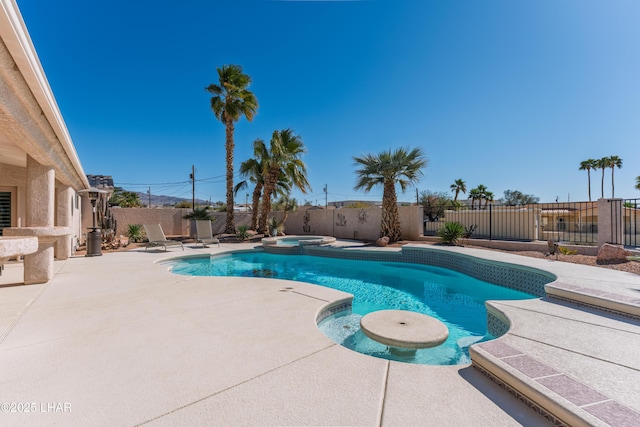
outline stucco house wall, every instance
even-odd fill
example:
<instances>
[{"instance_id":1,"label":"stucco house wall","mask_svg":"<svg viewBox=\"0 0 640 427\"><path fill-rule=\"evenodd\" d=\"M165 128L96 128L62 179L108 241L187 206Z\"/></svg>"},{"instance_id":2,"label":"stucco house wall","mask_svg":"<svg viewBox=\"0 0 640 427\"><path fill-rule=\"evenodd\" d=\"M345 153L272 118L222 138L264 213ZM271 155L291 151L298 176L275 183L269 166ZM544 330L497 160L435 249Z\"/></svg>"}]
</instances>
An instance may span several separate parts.
<instances>
[{"instance_id":1,"label":"stucco house wall","mask_svg":"<svg viewBox=\"0 0 640 427\"><path fill-rule=\"evenodd\" d=\"M25 283L44 283L53 276L53 258L67 259L72 253L79 234L79 203L75 206L77 191L88 188L88 183L71 139L17 5L13 0L0 0L0 107L0 187L11 195L9 200L11 215L10 226L2 230L3 237L22 238L38 236L38 247L36 253L24 254Z\"/></svg>"}]
</instances>

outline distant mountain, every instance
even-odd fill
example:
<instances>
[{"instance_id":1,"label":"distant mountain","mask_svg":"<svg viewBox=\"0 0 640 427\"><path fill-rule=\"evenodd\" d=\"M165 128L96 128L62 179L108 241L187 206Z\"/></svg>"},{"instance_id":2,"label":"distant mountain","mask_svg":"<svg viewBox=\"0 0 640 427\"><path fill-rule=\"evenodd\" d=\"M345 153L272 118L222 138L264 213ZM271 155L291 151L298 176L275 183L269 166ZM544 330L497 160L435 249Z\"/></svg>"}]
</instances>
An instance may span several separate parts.
<instances>
[{"instance_id":1,"label":"distant mountain","mask_svg":"<svg viewBox=\"0 0 640 427\"><path fill-rule=\"evenodd\" d=\"M176 206L175 205L180 202L185 201L190 203L192 199L181 198L177 197L160 195L151 194L151 207L163 206L170 207ZM142 204L146 205L150 202L147 193L140 192L136 192L140 198ZM209 200L196 199L195 201L196 205L209 205Z\"/></svg>"}]
</instances>

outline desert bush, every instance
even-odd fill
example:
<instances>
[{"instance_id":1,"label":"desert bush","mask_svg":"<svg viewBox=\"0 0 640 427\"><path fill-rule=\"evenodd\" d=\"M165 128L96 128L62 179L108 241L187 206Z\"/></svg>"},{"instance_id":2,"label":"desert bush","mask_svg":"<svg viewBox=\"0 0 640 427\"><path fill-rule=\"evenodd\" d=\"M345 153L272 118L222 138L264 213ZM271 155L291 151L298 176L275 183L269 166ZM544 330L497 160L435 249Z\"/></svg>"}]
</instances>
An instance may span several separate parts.
<instances>
[{"instance_id":1,"label":"desert bush","mask_svg":"<svg viewBox=\"0 0 640 427\"><path fill-rule=\"evenodd\" d=\"M577 250L573 250L563 247L559 246L558 249L562 254L567 255L573 255L577 254Z\"/></svg>"},{"instance_id":2,"label":"desert bush","mask_svg":"<svg viewBox=\"0 0 640 427\"><path fill-rule=\"evenodd\" d=\"M237 227L237 238L241 240L245 240L249 238L248 226L244 225L241 225Z\"/></svg>"},{"instance_id":3,"label":"desert bush","mask_svg":"<svg viewBox=\"0 0 640 427\"><path fill-rule=\"evenodd\" d=\"M140 224L129 224L127 230L126 234L129 238L131 242L140 242L144 239L144 235L143 226Z\"/></svg>"},{"instance_id":4,"label":"desert bush","mask_svg":"<svg viewBox=\"0 0 640 427\"><path fill-rule=\"evenodd\" d=\"M443 243L450 244L456 244L460 238L464 235L465 231L465 227L461 223L455 222L446 222L443 227L437 230L437 234Z\"/></svg>"}]
</instances>

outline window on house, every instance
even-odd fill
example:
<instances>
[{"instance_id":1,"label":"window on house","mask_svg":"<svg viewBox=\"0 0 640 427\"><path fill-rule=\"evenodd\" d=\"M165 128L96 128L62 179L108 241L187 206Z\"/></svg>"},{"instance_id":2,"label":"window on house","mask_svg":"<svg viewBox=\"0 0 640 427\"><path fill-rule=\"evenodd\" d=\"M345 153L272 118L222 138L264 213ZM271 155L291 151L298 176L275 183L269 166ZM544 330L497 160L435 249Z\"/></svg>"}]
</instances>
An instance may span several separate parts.
<instances>
[{"instance_id":1,"label":"window on house","mask_svg":"<svg viewBox=\"0 0 640 427\"><path fill-rule=\"evenodd\" d=\"M2 235L3 229L7 227L11 227L11 192L0 192L0 236Z\"/></svg>"}]
</instances>

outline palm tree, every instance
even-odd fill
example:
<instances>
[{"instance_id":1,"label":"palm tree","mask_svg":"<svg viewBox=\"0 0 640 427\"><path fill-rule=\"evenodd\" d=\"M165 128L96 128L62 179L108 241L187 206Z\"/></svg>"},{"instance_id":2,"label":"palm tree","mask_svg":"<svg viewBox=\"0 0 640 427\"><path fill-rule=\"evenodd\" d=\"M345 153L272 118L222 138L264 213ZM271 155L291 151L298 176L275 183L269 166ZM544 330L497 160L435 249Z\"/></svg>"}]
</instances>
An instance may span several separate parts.
<instances>
[{"instance_id":1,"label":"palm tree","mask_svg":"<svg viewBox=\"0 0 640 427\"><path fill-rule=\"evenodd\" d=\"M471 207L472 211L474 209L475 201L481 199L481 196L479 191L477 188L473 188L475 189L470 190L469 196L470 196L472 203Z\"/></svg>"},{"instance_id":2,"label":"palm tree","mask_svg":"<svg viewBox=\"0 0 640 427\"><path fill-rule=\"evenodd\" d=\"M605 168L608 167L607 164L608 159L607 157L603 157L603 158L596 160L596 167L597 169L601 169L602 173L601 182L601 198L604 198L604 178Z\"/></svg>"},{"instance_id":3,"label":"palm tree","mask_svg":"<svg viewBox=\"0 0 640 427\"><path fill-rule=\"evenodd\" d=\"M204 89L212 94L210 104L215 117L225 125L226 133L225 147L226 151L226 203L227 207L225 233L235 233L234 212L233 164L234 148L234 123L244 116L251 122L258 109L258 101L254 94L247 89L251 82L251 77L243 73L241 66L230 64L217 69L220 84L211 84Z\"/></svg>"},{"instance_id":4,"label":"palm tree","mask_svg":"<svg viewBox=\"0 0 640 427\"><path fill-rule=\"evenodd\" d=\"M487 187L484 185L480 184L475 188L471 190L470 194L472 197L472 208L473 210L474 201L477 200L479 201L479 209L483 208L482 207L482 200L486 200L487 192Z\"/></svg>"},{"instance_id":5,"label":"palm tree","mask_svg":"<svg viewBox=\"0 0 640 427\"><path fill-rule=\"evenodd\" d=\"M297 210L298 206L297 200L285 194L280 197L274 204L274 209L283 211L282 225L284 226L286 222L289 212L294 212Z\"/></svg>"},{"instance_id":6,"label":"palm tree","mask_svg":"<svg viewBox=\"0 0 640 427\"><path fill-rule=\"evenodd\" d=\"M247 160L240 165L240 174L245 179L237 184L234 189L235 194L248 187L247 179L255 184L252 195L252 215L251 228L257 231L258 227L258 222L259 204L264 182L262 173L265 159L268 153L265 143L262 139L256 139L253 145L254 157Z\"/></svg>"},{"instance_id":7,"label":"palm tree","mask_svg":"<svg viewBox=\"0 0 640 427\"><path fill-rule=\"evenodd\" d=\"M611 175L612 173L612 183L611 181L612 189L612 196L610 197L614 198L614 171L616 167L621 169L622 165L622 160L619 156L615 155L611 155L613 156L606 157L606 167L610 167L612 170Z\"/></svg>"},{"instance_id":8,"label":"palm tree","mask_svg":"<svg viewBox=\"0 0 640 427\"><path fill-rule=\"evenodd\" d=\"M493 193L489 191L485 191L483 198L485 201L485 209L486 209L488 202L493 202L494 198L494 194Z\"/></svg>"},{"instance_id":9,"label":"palm tree","mask_svg":"<svg viewBox=\"0 0 640 427\"><path fill-rule=\"evenodd\" d=\"M254 189L252 193L252 214L251 229L258 231L259 224L258 221L260 200L264 183L263 171L265 159L268 157L268 151L263 139L256 139L254 142L254 157L247 160L240 165L240 173L244 180L239 182L234 188L234 192L237 196L237 193L248 188L248 181L254 183ZM291 189L288 183L281 174L278 180L275 191L276 194L285 195L289 193Z\"/></svg>"},{"instance_id":10,"label":"palm tree","mask_svg":"<svg viewBox=\"0 0 640 427\"><path fill-rule=\"evenodd\" d=\"M262 175L263 175L264 185L262 199L262 211L259 221L258 233L268 234L268 216L271 211L271 197L275 193L279 182L283 181L289 184L290 187L295 187L305 194L310 188L306 175L306 165L299 157L306 152L301 136L295 135L291 129L286 129L279 131L274 131L267 154L264 160Z\"/></svg>"},{"instance_id":11,"label":"palm tree","mask_svg":"<svg viewBox=\"0 0 640 427\"><path fill-rule=\"evenodd\" d=\"M192 211L188 213L183 216L183 219L204 220L215 220L215 218L211 218L208 211L209 207L205 206L206 207L195 207Z\"/></svg>"},{"instance_id":12,"label":"palm tree","mask_svg":"<svg viewBox=\"0 0 640 427\"><path fill-rule=\"evenodd\" d=\"M639 176L637 177L636 178L636 183L635 188L639 190L640 190L640 176Z\"/></svg>"},{"instance_id":13,"label":"palm tree","mask_svg":"<svg viewBox=\"0 0 640 427\"><path fill-rule=\"evenodd\" d=\"M596 170L598 167L598 161L597 161L593 159L587 159L589 160L582 161L580 164L579 170L586 170L588 174L588 193L589 201L591 201L591 196L590 175L590 171L592 170Z\"/></svg>"},{"instance_id":14,"label":"palm tree","mask_svg":"<svg viewBox=\"0 0 640 427\"><path fill-rule=\"evenodd\" d=\"M139 194L134 192L125 190L121 187L115 187L114 192L110 198L108 202L112 205L116 205L124 208L141 207L142 205Z\"/></svg>"},{"instance_id":15,"label":"palm tree","mask_svg":"<svg viewBox=\"0 0 640 427\"><path fill-rule=\"evenodd\" d=\"M427 161L424 157L423 151L419 148L400 148L393 151L384 151L378 155L366 154L361 157L353 157L356 164L362 167L356 171L358 179L355 189L369 192L374 186L383 185L382 214L380 236L388 236L391 243L401 239L401 232L395 187L398 183L403 193L410 184L416 184L422 174L421 169L427 165Z\"/></svg>"},{"instance_id":16,"label":"palm tree","mask_svg":"<svg viewBox=\"0 0 640 427\"><path fill-rule=\"evenodd\" d=\"M454 182L450 187L452 192L455 192L454 201L456 204L459 193L461 192L466 194L466 183L461 179L456 179Z\"/></svg>"}]
</instances>

